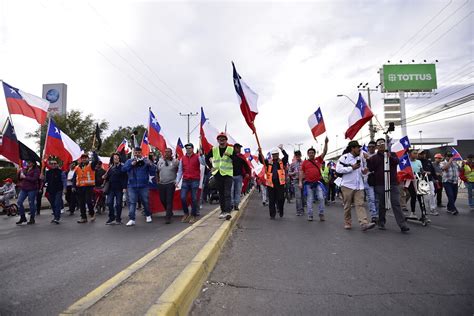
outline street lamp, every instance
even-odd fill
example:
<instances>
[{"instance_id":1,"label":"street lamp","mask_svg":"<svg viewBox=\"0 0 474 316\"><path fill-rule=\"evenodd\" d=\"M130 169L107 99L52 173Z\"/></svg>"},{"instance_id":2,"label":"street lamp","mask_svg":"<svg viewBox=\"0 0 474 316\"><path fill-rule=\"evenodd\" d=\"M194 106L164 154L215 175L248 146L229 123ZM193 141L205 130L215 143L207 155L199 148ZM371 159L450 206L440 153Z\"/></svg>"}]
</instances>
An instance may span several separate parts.
<instances>
[{"instance_id":1,"label":"street lamp","mask_svg":"<svg viewBox=\"0 0 474 316\"><path fill-rule=\"evenodd\" d=\"M344 94L338 94L337 97L345 97L351 101L355 106L357 104L348 96Z\"/></svg>"},{"instance_id":2,"label":"street lamp","mask_svg":"<svg viewBox=\"0 0 474 316\"><path fill-rule=\"evenodd\" d=\"M422 136L422 130L419 131L420 137L420 149L423 149Z\"/></svg>"}]
</instances>

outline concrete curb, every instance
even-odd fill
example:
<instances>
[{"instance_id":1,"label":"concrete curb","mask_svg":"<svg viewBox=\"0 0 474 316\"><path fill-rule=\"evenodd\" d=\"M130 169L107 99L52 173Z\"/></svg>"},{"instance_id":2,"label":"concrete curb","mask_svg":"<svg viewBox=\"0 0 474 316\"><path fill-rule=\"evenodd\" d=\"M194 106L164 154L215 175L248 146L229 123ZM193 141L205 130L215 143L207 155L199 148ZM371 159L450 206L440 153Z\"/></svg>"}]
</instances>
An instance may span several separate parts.
<instances>
[{"instance_id":1,"label":"concrete curb","mask_svg":"<svg viewBox=\"0 0 474 316\"><path fill-rule=\"evenodd\" d=\"M243 211L253 190L243 199L240 205L241 210L237 212L232 212L232 219L229 221L224 221L203 247L192 260L158 299L148 310L146 316L157 315L187 315L193 302L197 297L204 282L213 269L217 261L221 251L234 226L235 226Z\"/></svg>"},{"instance_id":2,"label":"concrete curb","mask_svg":"<svg viewBox=\"0 0 474 316\"><path fill-rule=\"evenodd\" d=\"M86 310L92 306L114 289L120 285L136 272L169 248L175 243L180 240L196 228L210 217L216 214L221 209L217 207L195 223L171 238L165 242L159 247L151 251L141 258L99 286L77 301L59 315L77 315L84 314Z\"/></svg>"}]
</instances>

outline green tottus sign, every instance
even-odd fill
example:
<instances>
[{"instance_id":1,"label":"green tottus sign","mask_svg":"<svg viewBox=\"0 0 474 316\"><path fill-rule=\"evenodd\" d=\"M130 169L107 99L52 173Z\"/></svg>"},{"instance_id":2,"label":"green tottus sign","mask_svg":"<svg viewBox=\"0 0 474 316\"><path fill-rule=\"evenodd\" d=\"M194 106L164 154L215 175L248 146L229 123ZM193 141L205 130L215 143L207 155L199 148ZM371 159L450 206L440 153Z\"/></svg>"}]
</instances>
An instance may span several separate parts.
<instances>
[{"instance_id":1,"label":"green tottus sign","mask_svg":"<svg viewBox=\"0 0 474 316\"><path fill-rule=\"evenodd\" d=\"M436 71L435 64L406 64L404 65L383 65L383 82L384 92L409 91L431 91L437 88Z\"/></svg>"}]
</instances>

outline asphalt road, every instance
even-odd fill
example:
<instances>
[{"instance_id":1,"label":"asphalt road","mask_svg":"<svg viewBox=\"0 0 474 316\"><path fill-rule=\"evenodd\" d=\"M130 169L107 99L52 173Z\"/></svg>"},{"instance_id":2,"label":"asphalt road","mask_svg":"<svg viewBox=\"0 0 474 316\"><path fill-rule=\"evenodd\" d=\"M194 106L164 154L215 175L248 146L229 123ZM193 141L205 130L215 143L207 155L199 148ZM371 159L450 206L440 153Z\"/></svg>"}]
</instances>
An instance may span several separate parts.
<instances>
[{"instance_id":1,"label":"asphalt road","mask_svg":"<svg viewBox=\"0 0 474 316\"><path fill-rule=\"evenodd\" d=\"M64 216L60 225L51 224L51 210L42 210L41 215L36 217L36 225L16 227L17 217L0 216L0 315L56 315L102 283L140 258L148 252L158 247L164 242L189 226L179 222L180 217L175 217L173 224L164 225L164 218L154 218L153 223L145 223L143 216L137 214L137 223L136 227L114 226L106 226L107 215L98 215L95 223L77 224L78 216ZM204 204L201 216L217 206ZM126 224L128 210L124 209L122 218Z\"/></svg>"},{"instance_id":2,"label":"asphalt road","mask_svg":"<svg viewBox=\"0 0 474 316\"><path fill-rule=\"evenodd\" d=\"M474 211L468 211L466 198L459 200L460 216L451 216L442 211L440 217L432 217L432 226L426 227L416 224L409 224L411 231L407 234L402 234L396 225L393 217L388 217L387 231L373 230L364 233L355 227L350 231L343 230L343 212L340 204L332 205L326 209L327 222L308 222L305 217L295 217L295 204L286 204L285 218L269 221L268 208L262 208L259 195L255 194L251 199L237 229L228 241L214 270L205 284L200 296L194 303L191 315L407 315L473 315L474 308Z\"/></svg>"}]
</instances>

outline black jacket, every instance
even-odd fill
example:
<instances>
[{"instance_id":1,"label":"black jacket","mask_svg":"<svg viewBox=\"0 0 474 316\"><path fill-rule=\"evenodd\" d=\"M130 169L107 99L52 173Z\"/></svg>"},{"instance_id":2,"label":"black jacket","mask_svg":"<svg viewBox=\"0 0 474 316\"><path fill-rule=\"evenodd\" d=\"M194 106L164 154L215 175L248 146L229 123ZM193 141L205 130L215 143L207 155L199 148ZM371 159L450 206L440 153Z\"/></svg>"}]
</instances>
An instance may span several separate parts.
<instances>
[{"instance_id":1,"label":"black jacket","mask_svg":"<svg viewBox=\"0 0 474 316\"><path fill-rule=\"evenodd\" d=\"M47 171L46 172L45 178L46 192L51 193L55 193L63 190L64 186L63 182L64 178L62 170L58 168L54 169L51 169Z\"/></svg>"},{"instance_id":2,"label":"black jacket","mask_svg":"<svg viewBox=\"0 0 474 316\"><path fill-rule=\"evenodd\" d=\"M127 188L127 184L128 178L127 173L122 171L122 169L123 163L121 163L115 166L111 165L106 174L106 178L110 183L110 190L117 191L122 190Z\"/></svg>"}]
</instances>

